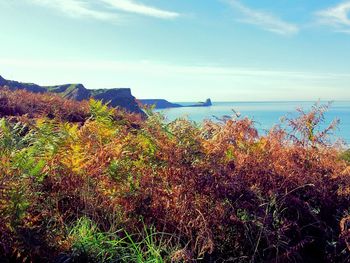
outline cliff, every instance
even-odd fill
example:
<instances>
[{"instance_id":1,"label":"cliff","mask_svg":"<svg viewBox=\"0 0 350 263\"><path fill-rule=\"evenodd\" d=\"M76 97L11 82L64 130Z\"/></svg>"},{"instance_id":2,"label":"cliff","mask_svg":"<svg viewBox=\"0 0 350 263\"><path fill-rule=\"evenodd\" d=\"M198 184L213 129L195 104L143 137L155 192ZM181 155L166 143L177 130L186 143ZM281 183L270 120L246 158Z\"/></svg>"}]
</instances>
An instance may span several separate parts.
<instances>
[{"instance_id":1,"label":"cliff","mask_svg":"<svg viewBox=\"0 0 350 263\"><path fill-rule=\"evenodd\" d=\"M55 93L65 98L79 101L86 100L92 97L98 100L101 100L105 103L109 102L110 106L123 108L130 112L144 114L142 110L139 107L134 97L131 93L131 89L127 88L104 89L92 90L87 89L81 84L70 84L50 86L40 86L36 84L30 83L24 83L16 81L7 80L0 76L0 87L7 87L11 89L24 89L31 92L36 93L43 93L50 92Z\"/></svg>"},{"instance_id":2,"label":"cliff","mask_svg":"<svg viewBox=\"0 0 350 263\"><path fill-rule=\"evenodd\" d=\"M118 106L127 109L132 112L137 113L139 113L143 115L144 113L140 108L137 103L135 98L131 93L131 89L127 88L116 88L114 89L107 89L91 90L91 94L95 99L100 100L101 100L106 103L110 101L110 105L115 106L113 107Z\"/></svg>"}]
</instances>

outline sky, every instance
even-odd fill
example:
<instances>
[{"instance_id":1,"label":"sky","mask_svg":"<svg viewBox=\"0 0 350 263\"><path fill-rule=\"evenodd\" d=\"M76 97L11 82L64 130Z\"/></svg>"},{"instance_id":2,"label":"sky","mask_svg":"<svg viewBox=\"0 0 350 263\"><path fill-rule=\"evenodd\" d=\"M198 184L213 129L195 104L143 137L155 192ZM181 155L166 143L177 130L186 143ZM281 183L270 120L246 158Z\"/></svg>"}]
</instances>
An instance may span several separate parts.
<instances>
[{"instance_id":1,"label":"sky","mask_svg":"<svg viewBox=\"0 0 350 263\"><path fill-rule=\"evenodd\" d=\"M0 48L0 75L8 79L47 85L70 83L81 83L89 89L129 87L136 98L163 98L173 101L199 101L209 97L216 101L326 100L350 100L350 1L333 0L146 0L0 0Z\"/></svg>"}]
</instances>

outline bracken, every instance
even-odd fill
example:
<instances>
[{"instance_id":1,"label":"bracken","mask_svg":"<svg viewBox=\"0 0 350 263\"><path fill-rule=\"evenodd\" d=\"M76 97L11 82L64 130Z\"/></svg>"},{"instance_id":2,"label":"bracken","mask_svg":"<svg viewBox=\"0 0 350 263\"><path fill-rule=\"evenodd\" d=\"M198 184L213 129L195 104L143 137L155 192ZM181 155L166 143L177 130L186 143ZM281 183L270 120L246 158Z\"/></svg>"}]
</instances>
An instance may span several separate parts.
<instances>
[{"instance_id":1,"label":"bracken","mask_svg":"<svg viewBox=\"0 0 350 263\"><path fill-rule=\"evenodd\" d=\"M233 117L214 122L207 121L200 125L184 119L166 123L161 115L146 109L149 116L145 121L139 116L108 107L97 101L83 102L68 101L50 94L33 94L23 91L0 90L0 162L0 253L4 259L38 262L83 262L87 261L124 262L167 262L171 261L236 262L345 262L349 261L349 228L350 169L341 147L330 142L328 134L336 125L336 121L324 130L317 130L327 107L315 105L309 113L300 110L297 119L286 119L287 127L276 126L266 135L259 135L250 119Z\"/></svg>"}]
</instances>

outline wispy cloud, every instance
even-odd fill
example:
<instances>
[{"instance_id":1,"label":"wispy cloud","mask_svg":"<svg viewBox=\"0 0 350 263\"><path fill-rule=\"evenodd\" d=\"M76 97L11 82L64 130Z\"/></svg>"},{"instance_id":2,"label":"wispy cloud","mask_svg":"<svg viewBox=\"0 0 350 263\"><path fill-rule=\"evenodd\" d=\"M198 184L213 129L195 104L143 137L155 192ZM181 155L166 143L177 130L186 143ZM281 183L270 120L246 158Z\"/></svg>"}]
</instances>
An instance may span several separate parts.
<instances>
[{"instance_id":1,"label":"wispy cloud","mask_svg":"<svg viewBox=\"0 0 350 263\"><path fill-rule=\"evenodd\" d=\"M334 27L337 32L348 33L349 35L350 31L350 17L349 19L350 11L350 1L346 1L344 2L338 4L338 5L327 8L327 9L316 12L316 16L318 17L318 22L322 24Z\"/></svg>"},{"instance_id":2,"label":"wispy cloud","mask_svg":"<svg viewBox=\"0 0 350 263\"><path fill-rule=\"evenodd\" d=\"M299 32L299 28L297 25L287 22L276 16L267 12L262 11L253 9L243 4L237 0L222 0L227 3L235 10L239 13L239 21L243 23L252 24L260 27L268 31L282 35L291 35L295 34Z\"/></svg>"},{"instance_id":3,"label":"wispy cloud","mask_svg":"<svg viewBox=\"0 0 350 263\"><path fill-rule=\"evenodd\" d=\"M114 14L110 13L93 9L87 2L83 2L79 0L30 0L32 3L52 8L58 10L71 17L87 17L96 19L101 20L113 20L118 17Z\"/></svg>"},{"instance_id":4,"label":"wispy cloud","mask_svg":"<svg viewBox=\"0 0 350 263\"><path fill-rule=\"evenodd\" d=\"M103 2L107 4L111 7L120 10L133 13L149 16L165 19L172 19L177 17L181 14L174 12L168 11L145 5L137 3L131 0L100 0Z\"/></svg>"},{"instance_id":5,"label":"wispy cloud","mask_svg":"<svg viewBox=\"0 0 350 263\"><path fill-rule=\"evenodd\" d=\"M181 15L178 13L160 9L158 8L145 5L136 2L132 0L95 0L97 1L88 0L28 0L29 2L43 6L53 8L60 11L69 16L74 17L87 17L96 19L101 20L115 20L119 18L120 12L116 12L117 10L129 13L137 14L163 19L173 19Z\"/></svg>"}]
</instances>

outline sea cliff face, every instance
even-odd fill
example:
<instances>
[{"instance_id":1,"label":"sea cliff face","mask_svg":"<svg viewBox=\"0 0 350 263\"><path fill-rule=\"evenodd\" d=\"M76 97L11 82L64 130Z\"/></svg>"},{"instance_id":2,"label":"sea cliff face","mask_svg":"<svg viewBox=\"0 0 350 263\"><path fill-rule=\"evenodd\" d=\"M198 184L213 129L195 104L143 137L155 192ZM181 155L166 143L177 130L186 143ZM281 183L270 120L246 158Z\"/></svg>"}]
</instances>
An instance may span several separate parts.
<instances>
[{"instance_id":1,"label":"sea cliff face","mask_svg":"<svg viewBox=\"0 0 350 263\"><path fill-rule=\"evenodd\" d=\"M118 106L127 109L132 112L143 114L145 114L143 112L138 105L135 98L132 94L130 88L118 88L116 89L109 89L93 90L92 93L92 97L93 97L98 100L101 100L106 103L109 102L113 107Z\"/></svg>"},{"instance_id":2,"label":"sea cliff face","mask_svg":"<svg viewBox=\"0 0 350 263\"><path fill-rule=\"evenodd\" d=\"M136 113L144 115L143 111L140 108L137 103L135 98L132 94L130 89L128 88L103 89L93 90L86 89L82 84L68 84L52 86L41 86L36 84L30 83L24 83L16 81L7 80L0 76L0 87L7 87L11 89L24 89L31 92L36 93L43 93L50 92L55 93L65 98L79 101L86 100L92 97L98 100L101 100L105 103L109 103L110 106L123 108L130 112Z\"/></svg>"}]
</instances>

